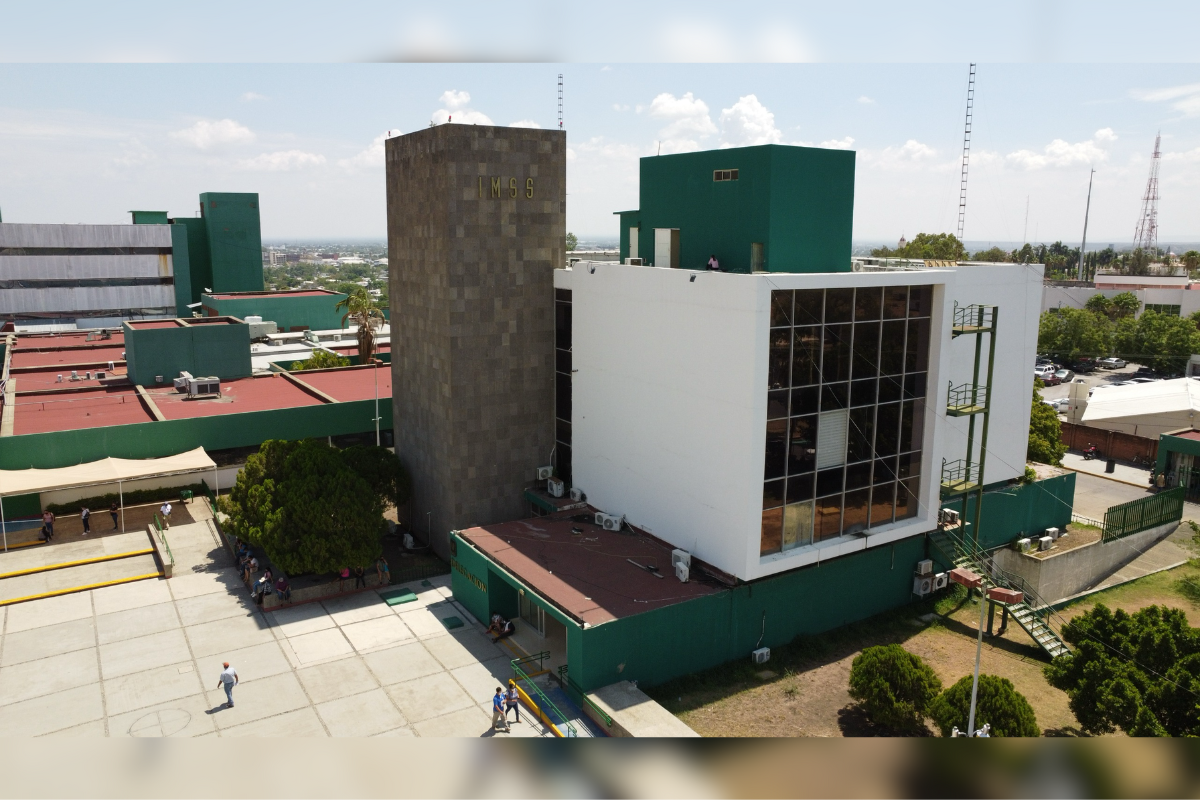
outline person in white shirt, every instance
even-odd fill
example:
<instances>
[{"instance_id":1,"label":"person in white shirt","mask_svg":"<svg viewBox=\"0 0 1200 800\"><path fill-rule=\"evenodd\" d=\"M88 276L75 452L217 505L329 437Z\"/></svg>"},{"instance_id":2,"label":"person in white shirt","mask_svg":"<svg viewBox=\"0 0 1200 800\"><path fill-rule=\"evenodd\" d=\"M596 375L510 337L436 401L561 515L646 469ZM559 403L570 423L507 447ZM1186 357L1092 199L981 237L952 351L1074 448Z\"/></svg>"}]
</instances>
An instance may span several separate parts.
<instances>
[{"instance_id":1,"label":"person in white shirt","mask_svg":"<svg viewBox=\"0 0 1200 800\"><path fill-rule=\"evenodd\" d=\"M172 505L166 500L160 508L160 512L164 525L169 526L169 520L172 510Z\"/></svg>"},{"instance_id":2,"label":"person in white shirt","mask_svg":"<svg viewBox=\"0 0 1200 800\"><path fill-rule=\"evenodd\" d=\"M224 688L228 701L227 705L231 708L235 706L232 697L233 687L239 683L239 678L238 674L234 668L230 666L229 662L223 662L224 669L220 676L218 686Z\"/></svg>"},{"instance_id":3,"label":"person in white shirt","mask_svg":"<svg viewBox=\"0 0 1200 800\"><path fill-rule=\"evenodd\" d=\"M713 253L708 261L707 266L710 271L720 271L719 263L715 255Z\"/></svg>"}]
</instances>

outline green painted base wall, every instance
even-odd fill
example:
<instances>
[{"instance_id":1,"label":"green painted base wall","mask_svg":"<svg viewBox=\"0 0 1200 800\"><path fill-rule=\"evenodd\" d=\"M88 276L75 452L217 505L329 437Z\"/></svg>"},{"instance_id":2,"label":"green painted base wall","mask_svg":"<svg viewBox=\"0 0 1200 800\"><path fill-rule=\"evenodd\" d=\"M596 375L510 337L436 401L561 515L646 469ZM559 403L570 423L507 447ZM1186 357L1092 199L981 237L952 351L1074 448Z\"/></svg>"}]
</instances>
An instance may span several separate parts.
<instances>
[{"instance_id":1,"label":"green painted base wall","mask_svg":"<svg viewBox=\"0 0 1200 800\"><path fill-rule=\"evenodd\" d=\"M1168 465L1169 453L1173 452L1200 457L1200 441L1164 434L1160 436L1157 454L1156 473L1161 473L1167 470Z\"/></svg>"},{"instance_id":2,"label":"green painted base wall","mask_svg":"<svg viewBox=\"0 0 1200 800\"><path fill-rule=\"evenodd\" d=\"M245 324L202 324L169 328L138 329L126 323L124 327L127 367L130 381L142 385L155 385L157 376L163 376L163 383L168 383L185 370L196 377L218 377L224 380L251 376L252 372L249 326Z\"/></svg>"},{"instance_id":3,"label":"green painted base wall","mask_svg":"<svg viewBox=\"0 0 1200 800\"><path fill-rule=\"evenodd\" d=\"M4 517L9 520L41 515L42 511L39 493L23 495L16 495L3 498Z\"/></svg>"},{"instance_id":4,"label":"green painted base wall","mask_svg":"<svg viewBox=\"0 0 1200 800\"><path fill-rule=\"evenodd\" d=\"M261 316L264 321L272 321L277 324L280 332L288 332L295 328L307 328L313 330L332 330L341 328L344 311L338 311L336 305L347 296L340 293L318 296L286 296L254 295L225 299L215 298L208 294L202 296L203 307L214 310L217 315L232 316L242 319L252 315Z\"/></svg>"},{"instance_id":5,"label":"green painted base wall","mask_svg":"<svg viewBox=\"0 0 1200 800\"><path fill-rule=\"evenodd\" d=\"M1064 528L1071 520L1076 479L1074 471L1066 474L1027 484L1002 485L984 493L981 545L984 549L1006 546L1016 538L1053 527ZM974 525L974 501L971 497L966 504L965 519ZM944 507L962 511L964 503L960 500L944 503Z\"/></svg>"}]
</instances>

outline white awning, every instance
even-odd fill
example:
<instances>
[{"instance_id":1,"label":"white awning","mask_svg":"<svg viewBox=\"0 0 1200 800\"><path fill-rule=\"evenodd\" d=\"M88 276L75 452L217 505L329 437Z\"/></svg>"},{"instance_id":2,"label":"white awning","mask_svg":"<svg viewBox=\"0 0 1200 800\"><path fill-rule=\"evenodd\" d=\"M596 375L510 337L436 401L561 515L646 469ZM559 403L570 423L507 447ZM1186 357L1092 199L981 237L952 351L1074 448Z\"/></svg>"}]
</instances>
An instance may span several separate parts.
<instances>
[{"instance_id":1,"label":"white awning","mask_svg":"<svg viewBox=\"0 0 1200 800\"><path fill-rule=\"evenodd\" d=\"M108 458L74 466L50 469L0 470L0 496L22 495L61 489L108 484L137 479L179 474L215 469L216 464L200 446L194 450L158 459L134 459Z\"/></svg>"}]
</instances>

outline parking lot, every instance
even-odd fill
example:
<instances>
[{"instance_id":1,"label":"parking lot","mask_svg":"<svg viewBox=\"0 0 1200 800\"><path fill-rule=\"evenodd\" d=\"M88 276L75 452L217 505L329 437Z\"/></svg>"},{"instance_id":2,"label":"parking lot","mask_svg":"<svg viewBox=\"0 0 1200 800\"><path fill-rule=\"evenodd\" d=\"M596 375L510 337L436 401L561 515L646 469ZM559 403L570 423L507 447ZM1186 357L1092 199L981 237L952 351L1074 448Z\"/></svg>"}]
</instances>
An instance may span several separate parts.
<instances>
[{"instance_id":1,"label":"parking lot","mask_svg":"<svg viewBox=\"0 0 1200 800\"><path fill-rule=\"evenodd\" d=\"M1130 380L1142 366L1131 363L1120 369L1103 369L1097 368L1094 372L1086 374L1077 374L1073 380L1082 380L1090 389L1109 386L1122 381ZM1055 386L1048 386L1040 391L1044 400L1053 400L1067 398L1069 394L1069 383L1065 383Z\"/></svg>"}]
</instances>

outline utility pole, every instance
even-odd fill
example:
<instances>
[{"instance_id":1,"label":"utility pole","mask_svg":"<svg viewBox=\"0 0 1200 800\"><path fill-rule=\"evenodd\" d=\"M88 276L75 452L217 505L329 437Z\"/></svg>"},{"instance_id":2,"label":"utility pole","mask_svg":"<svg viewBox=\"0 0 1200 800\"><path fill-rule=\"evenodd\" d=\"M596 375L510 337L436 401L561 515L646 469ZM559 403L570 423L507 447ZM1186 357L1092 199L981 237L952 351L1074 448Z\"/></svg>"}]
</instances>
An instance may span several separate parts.
<instances>
[{"instance_id":1,"label":"utility pole","mask_svg":"<svg viewBox=\"0 0 1200 800\"><path fill-rule=\"evenodd\" d=\"M1090 197L1095 169L1092 167L1089 177L1089 185L1087 199L1087 203L1085 207L1085 219L1081 244L1078 274L1078 280L1082 281L1085 280L1084 262L1084 254L1086 246L1086 236L1089 213L1090 213Z\"/></svg>"},{"instance_id":2,"label":"utility pole","mask_svg":"<svg viewBox=\"0 0 1200 800\"><path fill-rule=\"evenodd\" d=\"M965 220L969 154L972 125L974 87L975 80L976 63L971 63L969 67L969 75L964 134L964 140L961 171L959 211L957 233L959 241L963 240Z\"/></svg>"},{"instance_id":3,"label":"utility pole","mask_svg":"<svg viewBox=\"0 0 1200 800\"><path fill-rule=\"evenodd\" d=\"M1027 230L1028 226L1029 206L1030 197L1031 196L1027 195L1027 202L1026 206L1024 227L1023 234L1022 249L1027 242Z\"/></svg>"},{"instance_id":4,"label":"utility pole","mask_svg":"<svg viewBox=\"0 0 1200 800\"><path fill-rule=\"evenodd\" d=\"M563 74L558 74L558 126L560 130L563 128Z\"/></svg>"},{"instance_id":5,"label":"utility pole","mask_svg":"<svg viewBox=\"0 0 1200 800\"><path fill-rule=\"evenodd\" d=\"M1135 249L1140 248L1152 258L1156 257L1158 240L1157 211L1159 198L1158 183L1159 168L1161 157L1160 147L1161 133L1156 136L1149 174L1133 244Z\"/></svg>"}]
</instances>

